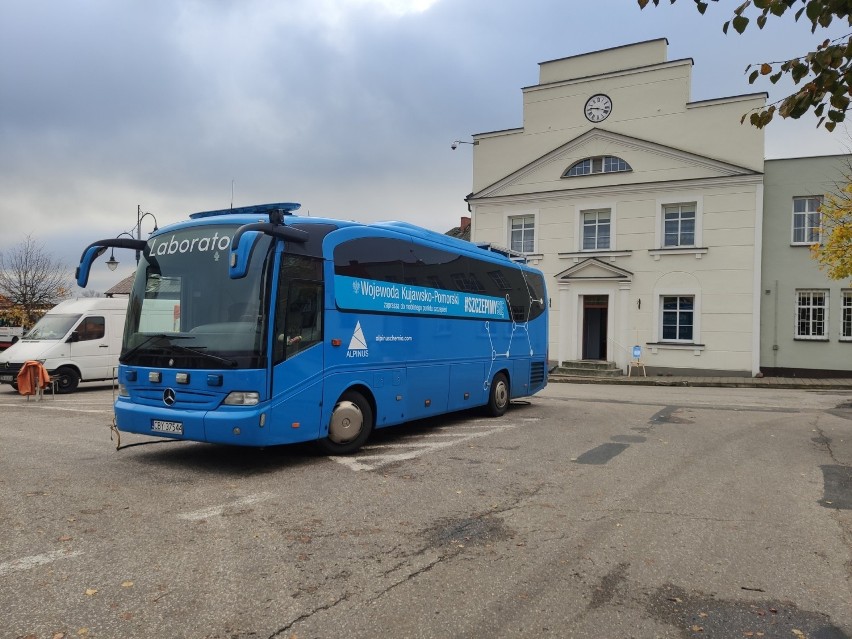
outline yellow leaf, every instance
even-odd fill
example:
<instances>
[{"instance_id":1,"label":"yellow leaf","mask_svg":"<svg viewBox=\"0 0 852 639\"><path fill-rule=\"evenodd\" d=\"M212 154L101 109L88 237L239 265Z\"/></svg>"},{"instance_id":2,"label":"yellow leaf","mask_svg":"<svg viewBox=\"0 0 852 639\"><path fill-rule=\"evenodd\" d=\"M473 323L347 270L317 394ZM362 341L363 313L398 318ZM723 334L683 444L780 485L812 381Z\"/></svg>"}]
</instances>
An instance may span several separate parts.
<instances>
[{"instance_id":1,"label":"yellow leaf","mask_svg":"<svg viewBox=\"0 0 852 639\"><path fill-rule=\"evenodd\" d=\"M805 637L805 634L801 631L797 629L792 629L792 633L797 637Z\"/></svg>"},{"instance_id":2,"label":"yellow leaf","mask_svg":"<svg viewBox=\"0 0 852 639\"><path fill-rule=\"evenodd\" d=\"M691 628L692 632L703 632L703 627L697 625L693 625Z\"/></svg>"},{"instance_id":3,"label":"yellow leaf","mask_svg":"<svg viewBox=\"0 0 852 639\"><path fill-rule=\"evenodd\" d=\"M85 594L88 596L93 596L97 594L98 590L94 588L88 588L90 589L86 589Z\"/></svg>"},{"instance_id":4,"label":"yellow leaf","mask_svg":"<svg viewBox=\"0 0 852 639\"><path fill-rule=\"evenodd\" d=\"M133 586L135 582L131 581L127 580L127 581L122 582L121 587L125 588L129 588Z\"/></svg>"}]
</instances>

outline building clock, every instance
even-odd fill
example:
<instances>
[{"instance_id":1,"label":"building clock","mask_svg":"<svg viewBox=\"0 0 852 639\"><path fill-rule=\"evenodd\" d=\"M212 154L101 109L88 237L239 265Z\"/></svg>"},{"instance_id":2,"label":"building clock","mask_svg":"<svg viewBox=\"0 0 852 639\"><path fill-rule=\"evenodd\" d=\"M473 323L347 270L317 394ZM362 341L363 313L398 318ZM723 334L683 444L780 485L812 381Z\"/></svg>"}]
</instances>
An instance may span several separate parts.
<instances>
[{"instance_id":1,"label":"building clock","mask_svg":"<svg viewBox=\"0 0 852 639\"><path fill-rule=\"evenodd\" d=\"M612 102L610 98L603 94L597 94L590 97L585 104L584 111L586 118L590 121L595 123L600 122L607 118L612 110Z\"/></svg>"}]
</instances>

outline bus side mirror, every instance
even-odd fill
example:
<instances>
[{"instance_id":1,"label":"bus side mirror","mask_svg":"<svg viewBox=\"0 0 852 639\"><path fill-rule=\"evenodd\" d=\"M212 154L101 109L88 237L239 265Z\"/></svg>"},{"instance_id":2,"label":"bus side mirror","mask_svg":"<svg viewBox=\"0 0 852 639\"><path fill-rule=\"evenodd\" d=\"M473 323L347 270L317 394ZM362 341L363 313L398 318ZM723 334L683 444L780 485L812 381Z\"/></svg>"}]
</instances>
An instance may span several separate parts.
<instances>
[{"instance_id":1,"label":"bus side mirror","mask_svg":"<svg viewBox=\"0 0 852 639\"><path fill-rule=\"evenodd\" d=\"M251 260L251 255L258 241L261 237L262 233L255 231L246 231L238 238L238 242L236 246L232 245L229 251L229 277L232 279L239 279L245 277L248 271Z\"/></svg>"},{"instance_id":2,"label":"bus side mirror","mask_svg":"<svg viewBox=\"0 0 852 639\"><path fill-rule=\"evenodd\" d=\"M75 272L75 278L78 286L82 288L86 288L90 272L91 267L95 259L101 255L107 250L105 246L92 245L87 248L82 257L80 263Z\"/></svg>"}]
</instances>

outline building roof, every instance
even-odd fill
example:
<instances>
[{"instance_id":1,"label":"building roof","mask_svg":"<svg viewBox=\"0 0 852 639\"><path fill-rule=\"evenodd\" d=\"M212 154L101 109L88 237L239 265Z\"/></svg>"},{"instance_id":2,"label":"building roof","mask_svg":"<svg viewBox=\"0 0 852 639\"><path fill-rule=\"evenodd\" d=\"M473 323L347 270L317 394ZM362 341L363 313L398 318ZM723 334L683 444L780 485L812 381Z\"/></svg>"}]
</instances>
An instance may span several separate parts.
<instances>
[{"instance_id":1,"label":"building roof","mask_svg":"<svg viewBox=\"0 0 852 639\"><path fill-rule=\"evenodd\" d=\"M130 294L135 276L135 272L116 284L105 292L105 297L112 297L115 295L128 295Z\"/></svg>"},{"instance_id":2,"label":"building roof","mask_svg":"<svg viewBox=\"0 0 852 639\"><path fill-rule=\"evenodd\" d=\"M446 232L445 235L457 238L466 241L470 241L471 237L471 221L470 217L462 216L460 226L455 227Z\"/></svg>"}]
</instances>

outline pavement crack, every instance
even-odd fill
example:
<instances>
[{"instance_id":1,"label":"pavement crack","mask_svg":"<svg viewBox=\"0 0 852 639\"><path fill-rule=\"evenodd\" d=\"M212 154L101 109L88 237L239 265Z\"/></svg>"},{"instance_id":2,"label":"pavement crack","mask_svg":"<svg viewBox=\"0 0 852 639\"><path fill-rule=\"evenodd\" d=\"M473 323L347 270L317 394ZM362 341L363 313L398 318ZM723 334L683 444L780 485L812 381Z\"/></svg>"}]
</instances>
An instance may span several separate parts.
<instances>
[{"instance_id":1,"label":"pavement crack","mask_svg":"<svg viewBox=\"0 0 852 639\"><path fill-rule=\"evenodd\" d=\"M269 639L274 639L289 630L295 625L309 618L318 613L326 611L331 609L349 598L349 593L345 593L340 597L334 601L322 606L320 606L296 618L286 625L273 632L269 637Z\"/></svg>"},{"instance_id":2,"label":"pavement crack","mask_svg":"<svg viewBox=\"0 0 852 639\"><path fill-rule=\"evenodd\" d=\"M814 431L818 433L818 436L812 439L814 443L825 448L834 464L840 464L836 457L832 447L832 439L828 437L819 425L819 414L816 418L814 425Z\"/></svg>"},{"instance_id":3,"label":"pavement crack","mask_svg":"<svg viewBox=\"0 0 852 639\"><path fill-rule=\"evenodd\" d=\"M446 559L457 555L458 551L439 556L420 568L409 573L402 578L390 584L376 593L369 603L374 603L399 586L411 582L419 576L428 572L437 565Z\"/></svg>"}]
</instances>

